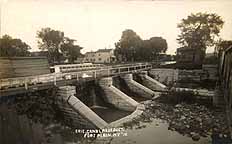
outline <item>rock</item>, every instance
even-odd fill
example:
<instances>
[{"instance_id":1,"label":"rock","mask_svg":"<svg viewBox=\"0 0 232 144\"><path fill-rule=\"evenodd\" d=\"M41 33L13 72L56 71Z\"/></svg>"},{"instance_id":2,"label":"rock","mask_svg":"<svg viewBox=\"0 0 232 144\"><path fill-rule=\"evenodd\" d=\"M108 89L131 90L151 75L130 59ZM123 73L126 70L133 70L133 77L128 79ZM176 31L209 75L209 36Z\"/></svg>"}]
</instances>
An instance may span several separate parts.
<instances>
[{"instance_id":1,"label":"rock","mask_svg":"<svg viewBox=\"0 0 232 144\"><path fill-rule=\"evenodd\" d=\"M200 135L195 133L192 135L192 139L195 141L201 140L200 139Z\"/></svg>"},{"instance_id":2,"label":"rock","mask_svg":"<svg viewBox=\"0 0 232 144\"><path fill-rule=\"evenodd\" d=\"M219 137L222 138L223 138L223 134L219 134Z\"/></svg>"},{"instance_id":3,"label":"rock","mask_svg":"<svg viewBox=\"0 0 232 144\"><path fill-rule=\"evenodd\" d=\"M180 111L177 109L173 109L173 111L177 113L178 112Z\"/></svg>"},{"instance_id":4,"label":"rock","mask_svg":"<svg viewBox=\"0 0 232 144\"><path fill-rule=\"evenodd\" d=\"M181 116L180 120L183 120L187 118L185 116Z\"/></svg>"},{"instance_id":5,"label":"rock","mask_svg":"<svg viewBox=\"0 0 232 144\"><path fill-rule=\"evenodd\" d=\"M199 116L198 118L197 116L196 121L201 122L202 120Z\"/></svg>"},{"instance_id":6,"label":"rock","mask_svg":"<svg viewBox=\"0 0 232 144\"><path fill-rule=\"evenodd\" d=\"M181 104L177 104L176 106L175 104L175 108L179 108L183 106Z\"/></svg>"}]
</instances>

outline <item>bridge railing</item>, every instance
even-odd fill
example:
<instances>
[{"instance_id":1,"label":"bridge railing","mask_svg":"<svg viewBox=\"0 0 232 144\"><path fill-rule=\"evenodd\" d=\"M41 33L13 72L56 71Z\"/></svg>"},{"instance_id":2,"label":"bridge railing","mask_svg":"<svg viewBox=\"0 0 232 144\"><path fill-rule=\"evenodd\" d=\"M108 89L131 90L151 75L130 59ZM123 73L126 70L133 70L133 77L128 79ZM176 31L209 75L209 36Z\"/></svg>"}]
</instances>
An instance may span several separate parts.
<instances>
[{"instance_id":1,"label":"bridge railing","mask_svg":"<svg viewBox=\"0 0 232 144\"><path fill-rule=\"evenodd\" d=\"M128 66L122 66L110 68L104 68L97 70L92 70L75 72L65 73L54 73L41 75L24 77L10 78L4 79L0 79L0 90L5 89L7 89L19 87L25 87L25 89L28 89L28 86L33 85L47 83L52 83L55 85L56 85L58 81L65 80L69 80L74 79L78 80L82 78L91 77L95 78L104 77L110 76L136 72L148 69L152 67L153 66L147 63L143 64L139 63L141 64L137 64Z\"/></svg>"}]
</instances>

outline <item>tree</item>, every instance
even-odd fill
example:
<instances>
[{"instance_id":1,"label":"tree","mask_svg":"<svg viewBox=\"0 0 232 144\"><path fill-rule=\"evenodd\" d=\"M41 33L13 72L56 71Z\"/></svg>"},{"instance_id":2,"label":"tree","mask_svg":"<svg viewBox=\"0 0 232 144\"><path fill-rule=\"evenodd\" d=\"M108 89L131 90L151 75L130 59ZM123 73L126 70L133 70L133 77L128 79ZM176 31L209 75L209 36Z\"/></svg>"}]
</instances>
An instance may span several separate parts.
<instances>
[{"instance_id":1,"label":"tree","mask_svg":"<svg viewBox=\"0 0 232 144\"><path fill-rule=\"evenodd\" d=\"M202 13L198 12L200 13L192 14L185 19L182 19L181 23L179 23L177 27L180 29L181 33L179 34L177 39L179 43L180 44L184 47L198 49L202 50L205 55L206 48L210 46L214 46L215 42L219 35L220 31L223 26L224 22L221 17L214 13Z\"/></svg>"},{"instance_id":2,"label":"tree","mask_svg":"<svg viewBox=\"0 0 232 144\"><path fill-rule=\"evenodd\" d=\"M29 56L30 54L29 49L30 49L32 48L20 39L12 38L12 37L8 35L4 35L0 40L0 56L2 57L6 57L23 56Z\"/></svg>"},{"instance_id":3,"label":"tree","mask_svg":"<svg viewBox=\"0 0 232 144\"><path fill-rule=\"evenodd\" d=\"M115 45L116 49L115 50L115 54L118 60L127 61L152 61L158 53L165 52L166 52L167 48L167 44L166 40L161 37L153 37L147 40L143 40L132 30L128 29L124 31L123 32L121 38Z\"/></svg>"},{"instance_id":4,"label":"tree","mask_svg":"<svg viewBox=\"0 0 232 144\"><path fill-rule=\"evenodd\" d=\"M216 48L216 52L219 52L220 50L224 50L230 47L231 45L232 47L232 40L221 40L217 43Z\"/></svg>"},{"instance_id":5,"label":"tree","mask_svg":"<svg viewBox=\"0 0 232 144\"><path fill-rule=\"evenodd\" d=\"M79 57L83 55L82 54L81 55L80 50L83 48L78 45L75 45L74 43L76 40L68 38L69 37L65 37L64 42L65 43L61 44L61 52L66 56L64 57L68 58L68 61L72 63Z\"/></svg>"},{"instance_id":6,"label":"tree","mask_svg":"<svg viewBox=\"0 0 232 144\"><path fill-rule=\"evenodd\" d=\"M138 49L141 45L142 40L141 39L133 30L129 29L128 29L122 32L122 34L121 39L115 45L116 49L115 50L116 57L122 59L122 61L133 61L135 60L135 56Z\"/></svg>"},{"instance_id":7,"label":"tree","mask_svg":"<svg viewBox=\"0 0 232 144\"><path fill-rule=\"evenodd\" d=\"M148 61L150 61L154 60L155 56L156 58L159 53L165 53L167 49L167 44L166 40L161 37L153 37L148 40L144 40L143 42L143 46L141 47L142 51L141 49L143 56L142 54L143 59L144 59Z\"/></svg>"},{"instance_id":8,"label":"tree","mask_svg":"<svg viewBox=\"0 0 232 144\"><path fill-rule=\"evenodd\" d=\"M62 54L60 52L60 47L63 42L64 38L64 32L62 32L58 30L54 30L50 28L42 28L40 32L39 30L37 33L37 38L39 38L38 42L39 46L39 49L43 50L41 51L47 50L49 58L48 56L49 61L53 63L57 61L58 62L60 62Z\"/></svg>"},{"instance_id":9,"label":"tree","mask_svg":"<svg viewBox=\"0 0 232 144\"><path fill-rule=\"evenodd\" d=\"M37 37L39 40L38 39L39 48L44 51L44 50L48 51L48 58L51 63L57 62L60 63L61 59L62 58L66 58L71 62L73 63L75 59L79 56L81 56L80 50L83 48L78 45L73 44L76 40L69 38L64 36L64 32L62 32L58 30L54 30L50 28L42 28L41 30L37 32Z\"/></svg>"}]
</instances>

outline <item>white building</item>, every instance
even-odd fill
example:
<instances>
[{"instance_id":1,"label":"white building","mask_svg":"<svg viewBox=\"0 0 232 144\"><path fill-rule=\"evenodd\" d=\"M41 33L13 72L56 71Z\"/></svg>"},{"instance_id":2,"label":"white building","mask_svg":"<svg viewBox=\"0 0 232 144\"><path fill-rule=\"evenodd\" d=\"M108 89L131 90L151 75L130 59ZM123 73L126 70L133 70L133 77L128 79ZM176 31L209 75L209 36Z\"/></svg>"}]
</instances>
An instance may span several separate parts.
<instances>
[{"instance_id":1,"label":"white building","mask_svg":"<svg viewBox=\"0 0 232 144\"><path fill-rule=\"evenodd\" d=\"M115 62L116 59L114 55L114 50L112 49L99 49L98 51L94 52L87 52L85 55L84 62L99 63L111 63Z\"/></svg>"}]
</instances>

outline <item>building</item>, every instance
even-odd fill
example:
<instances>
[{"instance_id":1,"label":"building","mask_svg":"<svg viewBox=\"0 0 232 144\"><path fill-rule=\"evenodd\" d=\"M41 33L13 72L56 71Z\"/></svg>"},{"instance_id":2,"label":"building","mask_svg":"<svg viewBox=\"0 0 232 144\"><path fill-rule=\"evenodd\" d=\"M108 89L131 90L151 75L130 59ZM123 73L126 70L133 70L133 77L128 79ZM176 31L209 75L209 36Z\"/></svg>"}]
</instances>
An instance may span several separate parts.
<instances>
[{"instance_id":1,"label":"building","mask_svg":"<svg viewBox=\"0 0 232 144\"><path fill-rule=\"evenodd\" d=\"M46 57L0 57L0 67L1 65L0 72L0 79L5 78L10 78L21 77L32 76L36 75L49 74L50 73L48 61Z\"/></svg>"},{"instance_id":2,"label":"building","mask_svg":"<svg viewBox=\"0 0 232 144\"><path fill-rule=\"evenodd\" d=\"M85 52L84 61L85 62L89 62L94 63L95 61L95 52L87 52L86 54Z\"/></svg>"},{"instance_id":3,"label":"building","mask_svg":"<svg viewBox=\"0 0 232 144\"><path fill-rule=\"evenodd\" d=\"M115 62L116 59L114 54L114 50L112 49L99 49L98 51L94 52L88 52L86 53L84 58L84 62L99 63L111 63Z\"/></svg>"},{"instance_id":4,"label":"building","mask_svg":"<svg viewBox=\"0 0 232 144\"><path fill-rule=\"evenodd\" d=\"M201 68L202 66L203 61L204 57L204 51L200 50L202 49L193 48L181 47L183 48L178 48L177 51L176 59L177 67L182 68Z\"/></svg>"}]
</instances>

